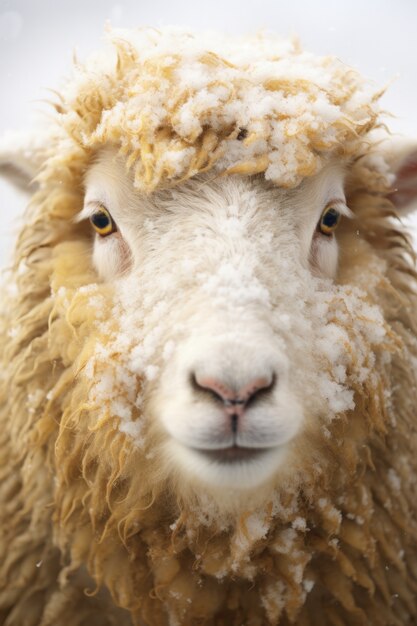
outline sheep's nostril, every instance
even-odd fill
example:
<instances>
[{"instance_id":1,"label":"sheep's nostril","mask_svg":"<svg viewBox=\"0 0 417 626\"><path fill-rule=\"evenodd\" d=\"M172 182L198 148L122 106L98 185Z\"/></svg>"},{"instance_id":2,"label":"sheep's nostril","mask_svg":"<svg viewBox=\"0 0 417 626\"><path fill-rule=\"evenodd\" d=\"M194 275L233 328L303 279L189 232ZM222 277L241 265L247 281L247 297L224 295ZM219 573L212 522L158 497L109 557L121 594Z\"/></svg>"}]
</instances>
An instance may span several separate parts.
<instances>
[{"instance_id":1,"label":"sheep's nostril","mask_svg":"<svg viewBox=\"0 0 417 626\"><path fill-rule=\"evenodd\" d=\"M218 385L214 386L210 386L206 381L200 382L196 374L192 373L190 377L191 385L195 392L209 396L213 399L223 404L226 402L223 388L219 389Z\"/></svg>"},{"instance_id":2,"label":"sheep's nostril","mask_svg":"<svg viewBox=\"0 0 417 626\"><path fill-rule=\"evenodd\" d=\"M261 398L265 397L273 391L276 385L277 379L277 375L273 372L269 379L264 378L260 378L256 379L248 385L240 392L245 399L245 406L247 407L255 403Z\"/></svg>"}]
</instances>

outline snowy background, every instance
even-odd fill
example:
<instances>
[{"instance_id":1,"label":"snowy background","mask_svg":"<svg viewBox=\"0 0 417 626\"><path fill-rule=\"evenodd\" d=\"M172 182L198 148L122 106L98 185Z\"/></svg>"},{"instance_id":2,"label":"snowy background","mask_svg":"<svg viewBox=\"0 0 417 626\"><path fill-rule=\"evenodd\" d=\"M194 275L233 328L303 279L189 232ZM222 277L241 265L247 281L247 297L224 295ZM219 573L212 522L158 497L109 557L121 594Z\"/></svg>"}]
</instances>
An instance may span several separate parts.
<instances>
[{"instance_id":1,"label":"snowy background","mask_svg":"<svg viewBox=\"0 0 417 626\"><path fill-rule=\"evenodd\" d=\"M59 89L61 79L70 73L73 50L80 59L99 45L106 19L116 26L124 27L175 24L188 26L194 29L216 29L231 33L249 33L263 28L284 35L298 34L305 48L319 54L335 54L381 86L391 84L381 104L395 115L389 126L396 132L417 136L417 55L416 50L417 28L417 0L411 0L238 0L127 0L118 4L107 0L0 0L0 135L7 129L23 129L35 126L40 115L50 108L41 101L49 98L47 88ZM2 222L0 233L0 266L6 263L25 198L0 179L0 211Z\"/></svg>"}]
</instances>

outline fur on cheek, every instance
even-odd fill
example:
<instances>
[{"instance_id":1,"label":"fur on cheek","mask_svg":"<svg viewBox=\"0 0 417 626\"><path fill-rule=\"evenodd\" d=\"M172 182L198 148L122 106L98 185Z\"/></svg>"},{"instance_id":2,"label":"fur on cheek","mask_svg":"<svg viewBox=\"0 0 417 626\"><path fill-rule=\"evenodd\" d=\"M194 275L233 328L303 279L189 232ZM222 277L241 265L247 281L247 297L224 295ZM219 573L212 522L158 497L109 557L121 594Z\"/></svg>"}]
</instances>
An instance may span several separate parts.
<instances>
[{"instance_id":1,"label":"fur on cheek","mask_svg":"<svg viewBox=\"0 0 417 626\"><path fill-rule=\"evenodd\" d=\"M310 255L310 262L313 272L320 276L324 276L328 278L334 278L337 272L338 256L338 246L334 236L328 237L315 233L312 241Z\"/></svg>"},{"instance_id":2,"label":"fur on cheek","mask_svg":"<svg viewBox=\"0 0 417 626\"><path fill-rule=\"evenodd\" d=\"M93 262L95 267L99 273L101 279L106 280L110 280L114 277L128 270L131 263L131 253L128 245L125 241L120 233L117 232L109 237L101 238L96 236L93 249Z\"/></svg>"}]
</instances>

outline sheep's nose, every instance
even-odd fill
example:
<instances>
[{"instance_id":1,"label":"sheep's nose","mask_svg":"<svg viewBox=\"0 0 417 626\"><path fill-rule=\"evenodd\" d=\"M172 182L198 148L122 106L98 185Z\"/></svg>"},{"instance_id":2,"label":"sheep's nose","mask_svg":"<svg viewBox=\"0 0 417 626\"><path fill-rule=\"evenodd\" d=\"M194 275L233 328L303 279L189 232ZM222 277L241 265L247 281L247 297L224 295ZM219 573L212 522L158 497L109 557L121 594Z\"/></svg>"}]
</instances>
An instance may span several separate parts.
<instances>
[{"instance_id":1,"label":"sheep's nose","mask_svg":"<svg viewBox=\"0 0 417 626\"><path fill-rule=\"evenodd\" d=\"M271 393L276 384L276 374L274 373L267 377L258 377L253 379L240 388L236 390L226 383L215 378L203 376L194 373L191 378L193 387L197 392L205 394L223 405L224 412L231 419L232 429L236 433L239 418L241 418L247 408L255 403L263 397Z\"/></svg>"}]
</instances>

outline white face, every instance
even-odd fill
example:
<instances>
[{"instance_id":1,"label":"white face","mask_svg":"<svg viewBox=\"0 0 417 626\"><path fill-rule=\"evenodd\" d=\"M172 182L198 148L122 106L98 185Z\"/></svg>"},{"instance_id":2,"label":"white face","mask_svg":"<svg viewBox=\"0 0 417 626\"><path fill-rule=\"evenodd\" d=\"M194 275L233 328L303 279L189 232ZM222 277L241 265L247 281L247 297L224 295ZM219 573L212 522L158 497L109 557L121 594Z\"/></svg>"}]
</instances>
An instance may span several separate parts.
<instances>
[{"instance_id":1,"label":"white face","mask_svg":"<svg viewBox=\"0 0 417 626\"><path fill-rule=\"evenodd\" d=\"M124 308L123 327L130 334L129 355L132 371L140 372L145 378L145 410L150 420L156 420L165 436L165 453L185 477L216 487L253 488L267 481L283 465L292 441L312 416L323 410L323 400L318 395L313 363L315 357L312 339L319 323L311 313L316 285L323 285L336 276L338 248L334 234L327 227L339 213L349 216L343 191L344 169L332 164L294 190L277 189L260 178L201 176L171 189L146 196L136 190L122 162L109 150L103 152L87 174L85 204L80 219L91 217L102 229L103 235L94 235L93 262L102 280L114 283ZM114 228L105 228L106 216L96 216L104 206L114 220Z\"/></svg>"}]
</instances>

